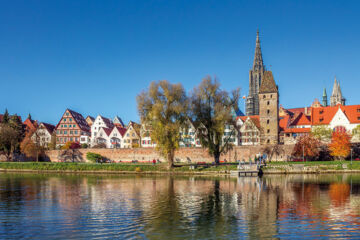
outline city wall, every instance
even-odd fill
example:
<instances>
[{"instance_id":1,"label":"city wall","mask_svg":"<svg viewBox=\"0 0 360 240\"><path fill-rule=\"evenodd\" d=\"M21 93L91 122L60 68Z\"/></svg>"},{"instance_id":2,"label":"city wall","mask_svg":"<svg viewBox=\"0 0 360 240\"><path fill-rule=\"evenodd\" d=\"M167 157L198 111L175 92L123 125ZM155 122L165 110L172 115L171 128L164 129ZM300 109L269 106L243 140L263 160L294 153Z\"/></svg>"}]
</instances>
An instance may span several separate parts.
<instances>
[{"instance_id":1,"label":"city wall","mask_svg":"<svg viewBox=\"0 0 360 240\"><path fill-rule=\"evenodd\" d=\"M160 156L156 150L152 148L135 148L133 149L79 149L78 152L77 161L87 162L86 157L87 152L91 152L100 154L107 159L116 162L129 162L136 160L139 162L150 162L154 159L158 160L162 162L167 161L161 156ZM175 152L175 162L195 163L198 162L213 162L214 160L208 153L206 149L200 148L181 148ZM220 161L233 162L237 160L243 160L248 161L251 156L252 160L256 154L262 153L263 146L243 146L239 147L236 147L232 150L221 156ZM271 161L285 161L290 155L294 145L283 145L284 152L278 156L274 155ZM55 162L61 161L60 158L61 150L53 150L45 152L50 161Z\"/></svg>"}]
</instances>

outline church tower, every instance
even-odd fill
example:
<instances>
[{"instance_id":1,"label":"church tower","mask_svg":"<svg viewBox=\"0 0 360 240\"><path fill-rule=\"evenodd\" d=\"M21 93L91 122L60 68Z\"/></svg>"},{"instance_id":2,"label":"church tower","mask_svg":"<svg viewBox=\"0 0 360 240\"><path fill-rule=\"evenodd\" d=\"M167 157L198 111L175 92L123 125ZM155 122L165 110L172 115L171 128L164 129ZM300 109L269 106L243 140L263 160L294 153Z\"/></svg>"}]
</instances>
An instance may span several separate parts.
<instances>
[{"instance_id":1,"label":"church tower","mask_svg":"<svg viewBox=\"0 0 360 240\"><path fill-rule=\"evenodd\" d=\"M249 91L248 96L246 102L246 114L247 116L252 115L259 115L259 97L258 99L259 89L264 75L265 67L263 64L262 54L260 45L259 32L258 30L257 32L256 43L255 54L254 58L253 67L249 72Z\"/></svg>"},{"instance_id":2,"label":"church tower","mask_svg":"<svg viewBox=\"0 0 360 240\"><path fill-rule=\"evenodd\" d=\"M274 80L273 75L271 71L265 71L263 80L260 87L259 92L259 106L260 124L262 131L261 137L260 144L278 144L279 140L279 99L278 88Z\"/></svg>"},{"instance_id":3,"label":"church tower","mask_svg":"<svg viewBox=\"0 0 360 240\"><path fill-rule=\"evenodd\" d=\"M330 106L336 106L338 104L345 105L346 98L343 98L339 82L337 80L335 76L335 80L334 82L332 94L330 98Z\"/></svg>"},{"instance_id":4,"label":"church tower","mask_svg":"<svg viewBox=\"0 0 360 240\"><path fill-rule=\"evenodd\" d=\"M322 99L322 104L325 108L326 107L328 106L327 95L326 88L324 88Z\"/></svg>"}]
</instances>

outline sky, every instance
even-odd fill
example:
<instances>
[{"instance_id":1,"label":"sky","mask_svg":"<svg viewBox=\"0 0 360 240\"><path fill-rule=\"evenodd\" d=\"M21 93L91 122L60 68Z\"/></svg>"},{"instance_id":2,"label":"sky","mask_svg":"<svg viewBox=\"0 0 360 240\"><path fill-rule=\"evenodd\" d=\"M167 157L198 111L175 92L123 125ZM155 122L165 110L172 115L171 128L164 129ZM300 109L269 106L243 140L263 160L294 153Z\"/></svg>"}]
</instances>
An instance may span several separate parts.
<instances>
[{"instance_id":1,"label":"sky","mask_svg":"<svg viewBox=\"0 0 360 240\"><path fill-rule=\"evenodd\" d=\"M360 34L359 1L262 1L192 0L152 1L92 1L88 0L66 1L23 1L0 1L0 114L7 108L11 114L17 113L25 119L29 113L38 121L57 124L66 108L95 117L99 114L111 118L118 114L125 122L139 120L136 104L136 96L152 82L165 79L173 83L181 83L189 92L207 76L217 77L223 89L229 91L240 86L242 95L247 95L248 90L249 72L252 66L255 48L256 32L259 28L264 63L273 73L275 80L279 86L280 102L285 108L310 106L315 98L321 99L324 86L330 97L335 75L339 81L348 104L360 104L359 84L360 50ZM241 101L239 106L242 111L245 105Z\"/></svg>"}]
</instances>

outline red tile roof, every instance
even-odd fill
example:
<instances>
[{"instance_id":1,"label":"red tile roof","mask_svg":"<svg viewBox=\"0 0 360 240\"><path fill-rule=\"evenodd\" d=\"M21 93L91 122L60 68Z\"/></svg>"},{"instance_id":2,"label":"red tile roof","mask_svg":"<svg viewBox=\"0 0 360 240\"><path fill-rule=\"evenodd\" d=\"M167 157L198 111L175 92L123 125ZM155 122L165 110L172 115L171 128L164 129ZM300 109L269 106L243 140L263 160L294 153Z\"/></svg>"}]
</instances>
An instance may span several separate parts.
<instances>
[{"instance_id":1,"label":"red tile roof","mask_svg":"<svg viewBox=\"0 0 360 240\"><path fill-rule=\"evenodd\" d=\"M122 127L116 126L115 125L114 130L116 128L121 135L123 137L125 134L127 130L127 129Z\"/></svg>"},{"instance_id":2,"label":"red tile roof","mask_svg":"<svg viewBox=\"0 0 360 240\"><path fill-rule=\"evenodd\" d=\"M260 129L260 120L259 115L254 115L250 116L241 116L237 117L239 118L244 122L246 121L248 117L249 117L251 121L255 124L256 127Z\"/></svg>"},{"instance_id":3,"label":"red tile roof","mask_svg":"<svg viewBox=\"0 0 360 240\"><path fill-rule=\"evenodd\" d=\"M113 129L107 128L102 128L107 135L108 136L111 134L112 130Z\"/></svg>"},{"instance_id":4,"label":"red tile roof","mask_svg":"<svg viewBox=\"0 0 360 240\"><path fill-rule=\"evenodd\" d=\"M344 106L342 105L324 107L314 108L312 110L312 125L318 125L329 124L339 109L340 108L344 114L345 114L348 119L350 123L360 123L360 105L352 105Z\"/></svg>"},{"instance_id":5,"label":"red tile roof","mask_svg":"<svg viewBox=\"0 0 360 240\"><path fill-rule=\"evenodd\" d=\"M311 130L311 128L288 128L287 130L286 128L284 132L287 133L309 133Z\"/></svg>"}]
</instances>

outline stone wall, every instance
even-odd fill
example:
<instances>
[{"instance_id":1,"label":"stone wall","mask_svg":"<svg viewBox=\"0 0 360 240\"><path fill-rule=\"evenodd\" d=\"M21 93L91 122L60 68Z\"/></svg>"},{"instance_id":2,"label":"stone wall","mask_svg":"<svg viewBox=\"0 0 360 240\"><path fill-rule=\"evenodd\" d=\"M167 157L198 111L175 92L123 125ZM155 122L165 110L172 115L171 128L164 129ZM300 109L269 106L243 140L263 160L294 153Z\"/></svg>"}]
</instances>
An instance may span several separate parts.
<instances>
[{"instance_id":1,"label":"stone wall","mask_svg":"<svg viewBox=\"0 0 360 240\"><path fill-rule=\"evenodd\" d=\"M114 162L130 162L134 160L141 162L150 162L154 159L164 162L166 160L161 156L160 156L156 150L152 148L136 148L134 149L79 149L78 161L86 162L86 156L87 152L97 153ZM189 162L193 163L200 162L214 162L213 158L208 153L206 149L200 148L182 148L175 152L175 162ZM255 155L262 152L263 146L242 146L240 147L236 147L227 153L222 155L220 159L222 161L233 162L236 160L243 160L248 161L249 157L253 159ZM285 161L293 149L293 145L283 145L284 153L278 156L273 156L272 161ZM46 154L51 162L58 162L61 150L53 150L51 151L47 151Z\"/></svg>"}]
</instances>

